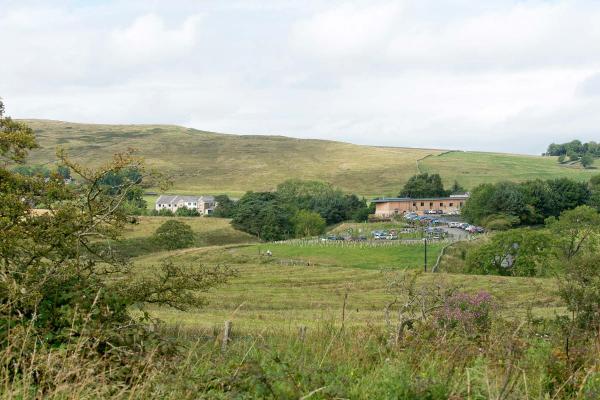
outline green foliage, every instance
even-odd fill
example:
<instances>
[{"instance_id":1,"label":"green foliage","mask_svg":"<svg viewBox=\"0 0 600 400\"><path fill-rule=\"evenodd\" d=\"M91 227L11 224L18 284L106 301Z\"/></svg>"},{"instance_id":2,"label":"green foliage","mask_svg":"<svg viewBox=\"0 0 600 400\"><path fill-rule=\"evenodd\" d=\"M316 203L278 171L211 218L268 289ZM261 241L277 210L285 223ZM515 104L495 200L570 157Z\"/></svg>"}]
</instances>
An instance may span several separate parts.
<instances>
[{"instance_id":1,"label":"green foliage","mask_svg":"<svg viewBox=\"0 0 600 400\"><path fill-rule=\"evenodd\" d=\"M19 163L23 162L29 150L37 148L38 146L35 140L33 130L23 123L14 121L9 117L4 115L5 107L0 98L0 158Z\"/></svg>"},{"instance_id":2,"label":"green foliage","mask_svg":"<svg viewBox=\"0 0 600 400\"><path fill-rule=\"evenodd\" d=\"M482 225L489 230L494 231L504 231L512 228L520 224L520 220L517 216L502 214L493 214L482 219L481 222Z\"/></svg>"},{"instance_id":3,"label":"green foliage","mask_svg":"<svg viewBox=\"0 0 600 400\"><path fill-rule=\"evenodd\" d=\"M75 350L78 357L100 360L104 368L121 372L134 370L138 359L158 345L161 353L171 347L147 328L148 318L143 306L148 302L182 308L203 304L197 292L222 282L231 274L223 268L187 267L166 263L156 268L157 278L141 277L132 272L131 264L113 251L110 243L118 238L128 219L121 205L136 182L123 186L115 193L110 186L101 184L105 177L131 167L142 170L140 162L127 153L115 156L114 162L98 170L90 169L67 159L63 153L58 153L62 163L79 176L79 185L66 185L63 180L23 176L0 167L0 350L5 354L16 347L20 349L18 357L1 365L11 365L13 377L35 364L41 366L30 371L38 382L46 371L36 358L38 353L45 353L44 361L52 359L53 354ZM32 137L26 137L32 130L10 131L15 125L1 133L1 159L21 161L27 149L35 147ZM34 213L29 204L45 204L47 213ZM126 381L128 377L126 372L120 379ZM132 313L134 307L143 312Z\"/></svg>"},{"instance_id":4,"label":"green foliage","mask_svg":"<svg viewBox=\"0 0 600 400\"><path fill-rule=\"evenodd\" d=\"M527 229L514 229L509 231L497 233L487 242L468 253L466 260L467 272L471 273L519 276L541 276L548 275L550 263L552 259L552 238L545 232Z\"/></svg>"},{"instance_id":5,"label":"green foliage","mask_svg":"<svg viewBox=\"0 0 600 400\"><path fill-rule=\"evenodd\" d=\"M292 207L284 202L277 193L267 192L258 192L260 193L248 192L238 202L235 216L232 221L233 227L257 236L262 240L270 241L277 240L282 240L291 237L294 231L292 220L294 213Z\"/></svg>"},{"instance_id":6,"label":"green foliage","mask_svg":"<svg viewBox=\"0 0 600 400\"><path fill-rule=\"evenodd\" d=\"M454 182L452 186L449 191L449 194L463 194L467 192L467 190L456 180L454 180Z\"/></svg>"},{"instance_id":7,"label":"green foliage","mask_svg":"<svg viewBox=\"0 0 600 400\"><path fill-rule=\"evenodd\" d=\"M518 218L521 224L529 225L542 223L548 216L558 216L561 212L588 203L590 196L590 190L586 184L565 178L560 178L544 181L538 180L519 183L503 182L495 184L484 184L477 187L473 190L462 211L463 216L471 223L483 224L495 215L504 215L511 219Z\"/></svg>"},{"instance_id":8,"label":"green foliage","mask_svg":"<svg viewBox=\"0 0 600 400\"><path fill-rule=\"evenodd\" d=\"M318 213L305 210L301 210L297 212L292 221L295 228L295 232L297 237L306 237L317 236L321 234L325 231L326 225L326 221Z\"/></svg>"},{"instance_id":9,"label":"green foliage","mask_svg":"<svg viewBox=\"0 0 600 400\"><path fill-rule=\"evenodd\" d=\"M551 217L547 219L546 224L550 231L554 233L556 237L556 246L562 258L569 260L582 253L595 251L598 246L598 238L597 236L600 232L600 216L596 210L588 206L584 205L571 210L564 211L559 218Z\"/></svg>"},{"instance_id":10,"label":"green foliage","mask_svg":"<svg viewBox=\"0 0 600 400\"><path fill-rule=\"evenodd\" d=\"M587 143L583 143L578 140L574 140L568 143L558 144L552 143L548 148L546 154L552 156L556 156L563 157L563 161L558 162L564 162L564 155L568 156L571 161L575 161L581 158L582 165L585 167L583 158L587 156L586 164L588 162L593 163L593 157L600 157L600 145L593 141Z\"/></svg>"},{"instance_id":11,"label":"green foliage","mask_svg":"<svg viewBox=\"0 0 600 400\"><path fill-rule=\"evenodd\" d=\"M162 224L156 231L154 235L155 241L158 244L162 247L171 250L189 247L195 242L194 234L190 226L178 220L169 220Z\"/></svg>"},{"instance_id":12,"label":"green foliage","mask_svg":"<svg viewBox=\"0 0 600 400\"><path fill-rule=\"evenodd\" d=\"M596 254L587 254L586 256L577 258L566 264L566 270L564 275L559 281L559 293L561 297L565 302L579 328L596 333L600 330L600 261Z\"/></svg>"},{"instance_id":13,"label":"green foliage","mask_svg":"<svg viewBox=\"0 0 600 400\"><path fill-rule=\"evenodd\" d=\"M216 195L215 198L216 206L211 216L215 217L224 218L233 218L235 214L236 210L236 203L232 200L226 195Z\"/></svg>"},{"instance_id":14,"label":"green foliage","mask_svg":"<svg viewBox=\"0 0 600 400\"><path fill-rule=\"evenodd\" d=\"M431 197L443 197L448 195L448 193L444 188L441 178L439 174L433 174L423 173L411 177L405 185L399 196L404 197L418 198Z\"/></svg>"},{"instance_id":15,"label":"green foliage","mask_svg":"<svg viewBox=\"0 0 600 400\"><path fill-rule=\"evenodd\" d=\"M190 209L186 208L188 207L179 207L175 213L176 216L187 217L197 217L201 216L197 209L194 208Z\"/></svg>"},{"instance_id":16,"label":"green foliage","mask_svg":"<svg viewBox=\"0 0 600 400\"><path fill-rule=\"evenodd\" d=\"M583 155L580 160L581 164L584 168L588 168L592 166L594 162L594 157L589 153L587 153Z\"/></svg>"},{"instance_id":17,"label":"green foliage","mask_svg":"<svg viewBox=\"0 0 600 400\"><path fill-rule=\"evenodd\" d=\"M558 158L558 162L562 164L563 163L566 161L566 156L565 154L561 154Z\"/></svg>"}]
</instances>

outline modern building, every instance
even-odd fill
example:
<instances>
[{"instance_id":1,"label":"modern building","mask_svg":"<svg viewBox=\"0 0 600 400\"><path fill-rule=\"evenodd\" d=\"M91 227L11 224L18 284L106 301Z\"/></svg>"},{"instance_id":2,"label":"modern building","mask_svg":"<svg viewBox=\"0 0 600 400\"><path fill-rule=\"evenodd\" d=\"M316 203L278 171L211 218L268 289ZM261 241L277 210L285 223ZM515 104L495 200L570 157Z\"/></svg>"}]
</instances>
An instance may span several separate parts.
<instances>
[{"instance_id":1,"label":"modern building","mask_svg":"<svg viewBox=\"0 0 600 400\"><path fill-rule=\"evenodd\" d=\"M160 195L156 201L155 208L158 211L165 210L169 210L174 213L180 208L195 209L202 215L206 215L211 214L216 206L215 198L212 196L196 196L174 195Z\"/></svg>"},{"instance_id":2,"label":"modern building","mask_svg":"<svg viewBox=\"0 0 600 400\"><path fill-rule=\"evenodd\" d=\"M437 212L450 213L460 211L464 204L468 198L468 194L452 195L448 197L409 198L380 198L372 200L376 207L375 216L383 218L388 218L397 215L401 215L410 212L421 214L432 212Z\"/></svg>"}]
</instances>

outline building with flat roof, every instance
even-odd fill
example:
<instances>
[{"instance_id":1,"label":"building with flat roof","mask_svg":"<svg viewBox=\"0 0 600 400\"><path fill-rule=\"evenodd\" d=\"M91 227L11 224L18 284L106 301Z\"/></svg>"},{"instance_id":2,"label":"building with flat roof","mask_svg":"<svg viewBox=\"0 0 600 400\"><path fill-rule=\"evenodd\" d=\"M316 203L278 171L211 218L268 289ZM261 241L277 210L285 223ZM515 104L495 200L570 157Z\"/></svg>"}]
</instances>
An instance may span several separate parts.
<instances>
[{"instance_id":1,"label":"building with flat roof","mask_svg":"<svg viewBox=\"0 0 600 400\"><path fill-rule=\"evenodd\" d=\"M447 197L407 198L380 198L372 200L376 207L375 216L382 218L388 218L396 215L400 215L411 212L419 214L424 214L430 212L439 212L448 213L460 211L469 196L467 193L460 195L451 195Z\"/></svg>"}]
</instances>

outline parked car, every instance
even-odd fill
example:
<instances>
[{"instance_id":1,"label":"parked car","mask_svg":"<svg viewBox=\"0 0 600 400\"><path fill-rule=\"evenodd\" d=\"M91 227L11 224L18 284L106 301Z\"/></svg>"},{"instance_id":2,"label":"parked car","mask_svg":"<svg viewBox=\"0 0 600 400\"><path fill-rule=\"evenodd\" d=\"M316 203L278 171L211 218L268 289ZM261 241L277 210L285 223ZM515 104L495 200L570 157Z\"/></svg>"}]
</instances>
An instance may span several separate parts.
<instances>
[{"instance_id":1,"label":"parked car","mask_svg":"<svg viewBox=\"0 0 600 400\"><path fill-rule=\"evenodd\" d=\"M451 228L459 228L461 224L460 222L456 222L452 221L448 223L448 227Z\"/></svg>"}]
</instances>

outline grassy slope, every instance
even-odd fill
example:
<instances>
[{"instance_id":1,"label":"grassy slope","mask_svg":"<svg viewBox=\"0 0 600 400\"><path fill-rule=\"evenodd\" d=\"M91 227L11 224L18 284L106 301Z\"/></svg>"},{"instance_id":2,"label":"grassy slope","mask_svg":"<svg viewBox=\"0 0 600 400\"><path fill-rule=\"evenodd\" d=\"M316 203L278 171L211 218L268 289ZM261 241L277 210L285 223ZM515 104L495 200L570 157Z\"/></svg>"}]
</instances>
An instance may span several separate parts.
<instances>
[{"instance_id":1,"label":"grassy slope","mask_svg":"<svg viewBox=\"0 0 600 400\"><path fill-rule=\"evenodd\" d=\"M188 224L199 237L201 242L205 245L221 245L241 243L252 243L257 241L256 237L241 231L234 229L231 225L229 219L197 217L137 217L138 221L137 225L131 225L126 227L123 236L126 239L142 238L152 236L158 227L167 221L174 219Z\"/></svg>"},{"instance_id":2,"label":"grassy slope","mask_svg":"<svg viewBox=\"0 0 600 400\"><path fill-rule=\"evenodd\" d=\"M417 159L422 172L440 173L448 184L455 179L469 188L483 182L566 176L584 180L599 170L586 170L573 166L560 166L554 157L543 157L473 152L447 152L436 150L361 146L331 141L295 139L277 136L247 136L216 134L177 126L155 125L97 125L28 119L27 123L35 129L41 149L32 152L32 163L53 161L57 145L68 149L72 157L92 165L100 163L114 153L129 147L137 149L149 165L174 178L174 193L226 193L237 197L247 190L270 190L287 178L317 179L327 181L346 190L367 196L395 195L408 178L417 172Z\"/></svg>"},{"instance_id":3,"label":"grassy slope","mask_svg":"<svg viewBox=\"0 0 600 400\"><path fill-rule=\"evenodd\" d=\"M56 147L61 146L67 149L73 158L93 165L105 160L112 154L128 147L136 148L150 166L174 177L175 184L174 191L183 192L220 192L239 194L247 190L269 190L288 178L318 179L330 182L346 190L368 195L395 192L401 183L416 172L416 160L430 154L439 154L438 150L369 147L321 140L304 140L273 136L242 136L217 134L174 126L124 125L96 125L37 120L26 121L36 132L41 149L32 152L32 163L53 161Z\"/></svg>"},{"instance_id":4,"label":"grassy slope","mask_svg":"<svg viewBox=\"0 0 600 400\"><path fill-rule=\"evenodd\" d=\"M348 325L380 325L384 323L384 308L394 297L386 291L390 277L372 265L368 268L358 268L362 262L372 263L372 254L354 252L342 258L334 259L315 248L297 248L292 250L286 245L281 247L273 247L274 258L259 257L257 247L197 249L172 253L163 253L139 258L136 265L143 270L163 257L172 256L182 262L211 264L222 263L232 266L239 271L239 275L226 286L207 292L208 305L203 310L182 312L164 308L153 308L153 314L170 324L178 324L192 328L220 328L224 320L233 320L237 331L258 331L275 328L295 328L300 324L314 326L324 322L339 320L346 291L348 291L346 319ZM424 274L422 282L430 282L434 279L463 286L466 291L487 290L505 304L511 317L525 315L527 306L531 305L534 313L541 315L550 315L561 308L554 294L554 282L550 279L539 279L449 274ZM376 259L381 268L395 266L398 271L406 267L415 267L412 262L389 262L395 259L393 252L385 252ZM321 264L309 267L280 265L277 259L292 256L296 258L310 259ZM263 252L268 245L261 245Z\"/></svg>"},{"instance_id":5,"label":"grassy slope","mask_svg":"<svg viewBox=\"0 0 600 400\"><path fill-rule=\"evenodd\" d=\"M481 183L507 180L512 181L523 181L536 178L545 179L564 177L582 180L587 180L594 174L600 173L597 169L583 169L579 164L571 166L560 165L555 157L544 157L520 155L487 153L479 152L466 152L452 151L432 157L428 157L419 162L421 172L439 173L447 185L452 183L456 180L466 187L471 188ZM596 159L596 166L600 165Z\"/></svg>"}]
</instances>

